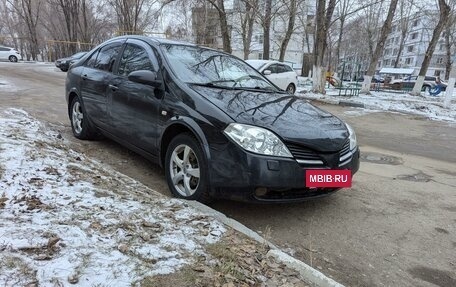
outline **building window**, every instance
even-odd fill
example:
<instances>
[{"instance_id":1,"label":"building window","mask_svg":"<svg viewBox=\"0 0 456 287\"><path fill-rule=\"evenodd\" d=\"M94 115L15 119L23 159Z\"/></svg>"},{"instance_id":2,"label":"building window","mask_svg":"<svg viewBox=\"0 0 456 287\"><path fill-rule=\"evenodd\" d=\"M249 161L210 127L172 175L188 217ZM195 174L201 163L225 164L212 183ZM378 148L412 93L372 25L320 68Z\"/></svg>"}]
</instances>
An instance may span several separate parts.
<instances>
[{"instance_id":1,"label":"building window","mask_svg":"<svg viewBox=\"0 0 456 287\"><path fill-rule=\"evenodd\" d=\"M388 66L389 64L389 60L388 59L383 61L383 66Z\"/></svg>"},{"instance_id":2,"label":"building window","mask_svg":"<svg viewBox=\"0 0 456 287\"><path fill-rule=\"evenodd\" d=\"M439 50L442 51L444 50L444 44L440 44L439 46Z\"/></svg>"},{"instance_id":3,"label":"building window","mask_svg":"<svg viewBox=\"0 0 456 287\"><path fill-rule=\"evenodd\" d=\"M262 60L263 58L263 54L261 53L258 54L258 59Z\"/></svg>"},{"instance_id":4,"label":"building window","mask_svg":"<svg viewBox=\"0 0 456 287\"><path fill-rule=\"evenodd\" d=\"M395 60L391 60L391 66L395 66Z\"/></svg>"},{"instance_id":5,"label":"building window","mask_svg":"<svg viewBox=\"0 0 456 287\"><path fill-rule=\"evenodd\" d=\"M259 44L263 44L263 37L264 39L263 34L260 34L255 36L256 40L255 38L256 42L258 42Z\"/></svg>"},{"instance_id":6,"label":"building window","mask_svg":"<svg viewBox=\"0 0 456 287\"><path fill-rule=\"evenodd\" d=\"M393 51L393 56L397 56L398 50L396 47Z\"/></svg>"},{"instance_id":7,"label":"building window","mask_svg":"<svg viewBox=\"0 0 456 287\"><path fill-rule=\"evenodd\" d=\"M439 57L439 59L438 57L436 63L438 64L442 64L443 62L443 57Z\"/></svg>"},{"instance_id":8,"label":"building window","mask_svg":"<svg viewBox=\"0 0 456 287\"><path fill-rule=\"evenodd\" d=\"M435 70L434 72L434 76L439 77L440 77L442 71L438 70Z\"/></svg>"},{"instance_id":9,"label":"building window","mask_svg":"<svg viewBox=\"0 0 456 287\"><path fill-rule=\"evenodd\" d=\"M418 37L418 33L416 33L418 32L414 33L411 35L411 39L414 40L412 39L417 39Z\"/></svg>"},{"instance_id":10,"label":"building window","mask_svg":"<svg viewBox=\"0 0 456 287\"><path fill-rule=\"evenodd\" d=\"M398 44L400 39L398 38L400 37L396 37L395 39L395 43Z\"/></svg>"},{"instance_id":11,"label":"building window","mask_svg":"<svg viewBox=\"0 0 456 287\"><path fill-rule=\"evenodd\" d=\"M407 47L407 52L413 52L414 50L414 46L412 45Z\"/></svg>"},{"instance_id":12,"label":"building window","mask_svg":"<svg viewBox=\"0 0 456 287\"><path fill-rule=\"evenodd\" d=\"M412 61L412 58L406 58L405 63L406 65L410 65Z\"/></svg>"},{"instance_id":13,"label":"building window","mask_svg":"<svg viewBox=\"0 0 456 287\"><path fill-rule=\"evenodd\" d=\"M412 27L414 27L418 26L419 20L414 20L416 21L413 21Z\"/></svg>"}]
</instances>

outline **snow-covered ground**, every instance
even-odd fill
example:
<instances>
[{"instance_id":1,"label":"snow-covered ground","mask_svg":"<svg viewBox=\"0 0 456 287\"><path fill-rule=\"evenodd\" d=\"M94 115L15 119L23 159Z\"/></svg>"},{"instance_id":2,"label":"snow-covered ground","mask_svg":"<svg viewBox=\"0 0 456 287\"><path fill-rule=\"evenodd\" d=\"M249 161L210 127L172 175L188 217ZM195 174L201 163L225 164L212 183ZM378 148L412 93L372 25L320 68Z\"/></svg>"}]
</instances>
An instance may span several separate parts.
<instances>
[{"instance_id":1,"label":"snow-covered ground","mask_svg":"<svg viewBox=\"0 0 456 287\"><path fill-rule=\"evenodd\" d=\"M194 210L181 201L163 196L128 177L103 166L68 148L59 133L48 128L21 110L8 109L0 113L0 286L65 286L76 283L80 286L130 286L146 276L171 273L185 264L191 263L195 257L204 254L206 245L217 241L225 232L224 225Z\"/></svg>"},{"instance_id":2,"label":"snow-covered ground","mask_svg":"<svg viewBox=\"0 0 456 287\"><path fill-rule=\"evenodd\" d=\"M339 89L328 88L325 95L308 92L311 88L303 82L303 85L297 89L296 95L302 96L311 100L317 100L333 104L338 104L342 101L346 103L359 104L364 106L364 112L388 111L414 114L426 117L433 120L456 122L456 97L454 94L449 108L444 108L444 93L438 96L430 96L423 93L420 97L410 95L406 93L382 92L371 91L371 95L347 96L339 96Z\"/></svg>"}]
</instances>

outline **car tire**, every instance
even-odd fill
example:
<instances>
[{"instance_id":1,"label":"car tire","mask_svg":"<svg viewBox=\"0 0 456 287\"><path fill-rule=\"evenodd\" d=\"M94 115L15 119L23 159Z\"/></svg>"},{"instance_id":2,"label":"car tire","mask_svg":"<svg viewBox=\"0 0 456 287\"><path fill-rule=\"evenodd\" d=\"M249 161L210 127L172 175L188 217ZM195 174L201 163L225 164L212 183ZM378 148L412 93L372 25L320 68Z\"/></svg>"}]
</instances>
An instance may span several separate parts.
<instances>
[{"instance_id":1,"label":"car tire","mask_svg":"<svg viewBox=\"0 0 456 287\"><path fill-rule=\"evenodd\" d=\"M12 55L10 56L8 57L10 58L8 58L10 62L18 62L18 58L16 56Z\"/></svg>"},{"instance_id":2,"label":"car tire","mask_svg":"<svg viewBox=\"0 0 456 287\"><path fill-rule=\"evenodd\" d=\"M286 91L287 92L290 94L294 94L296 90L296 88L294 84L292 83L291 83L287 86Z\"/></svg>"},{"instance_id":3,"label":"car tire","mask_svg":"<svg viewBox=\"0 0 456 287\"><path fill-rule=\"evenodd\" d=\"M95 128L91 125L87 117L85 110L78 97L74 97L70 104L69 111L70 120L73 134L77 138L83 140L91 140L97 138L97 132Z\"/></svg>"},{"instance_id":4,"label":"car tire","mask_svg":"<svg viewBox=\"0 0 456 287\"><path fill-rule=\"evenodd\" d=\"M173 138L167 148L165 159L165 172L167 183L172 194L176 197L191 200L196 200L205 203L210 202L210 198L208 184L208 173L207 162L203 152L201 146L195 137L189 133L180 134Z\"/></svg>"}]
</instances>

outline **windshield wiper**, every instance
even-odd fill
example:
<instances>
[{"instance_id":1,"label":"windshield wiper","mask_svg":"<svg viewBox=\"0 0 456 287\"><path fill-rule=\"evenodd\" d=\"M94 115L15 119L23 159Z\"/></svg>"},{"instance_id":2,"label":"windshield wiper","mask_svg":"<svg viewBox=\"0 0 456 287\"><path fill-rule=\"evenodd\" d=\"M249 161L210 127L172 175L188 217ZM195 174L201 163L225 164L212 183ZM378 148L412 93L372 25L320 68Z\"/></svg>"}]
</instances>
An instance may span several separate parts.
<instances>
[{"instance_id":1,"label":"windshield wiper","mask_svg":"<svg viewBox=\"0 0 456 287\"><path fill-rule=\"evenodd\" d=\"M195 82L187 82L187 84L191 85L195 85L199 86L208 87L218 88L225 89L232 89L234 88L222 85L218 85L216 84L220 81L212 81L210 82L205 82L201 83Z\"/></svg>"}]
</instances>

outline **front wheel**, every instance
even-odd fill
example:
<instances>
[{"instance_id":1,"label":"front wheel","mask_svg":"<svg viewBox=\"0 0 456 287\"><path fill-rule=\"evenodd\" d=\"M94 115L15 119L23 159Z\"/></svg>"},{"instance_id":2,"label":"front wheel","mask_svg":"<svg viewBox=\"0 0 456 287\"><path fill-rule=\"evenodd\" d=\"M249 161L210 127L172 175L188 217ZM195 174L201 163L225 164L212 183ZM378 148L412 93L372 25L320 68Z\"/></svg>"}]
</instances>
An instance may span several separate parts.
<instances>
[{"instance_id":1,"label":"front wheel","mask_svg":"<svg viewBox=\"0 0 456 287\"><path fill-rule=\"evenodd\" d=\"M18 58L15 56L13 55L9 57L9 61L12 62L18 62Z\"/></svg>"},{"instance_id":2,"label":"front wheel","mask_svg":"<svg viewBox=\"0 0 456 287\"><path fill-rule=\"evenodd\" d=\"M172 193L176 197L191 200L196 200L202 202L208 202L210 199L207 182L208 181L207 166L203 152L199 143L191 134L185 133L177 136L171 141L167 149L165 160L165 172L168 185Z\"/></svg>"}]
</instances>

